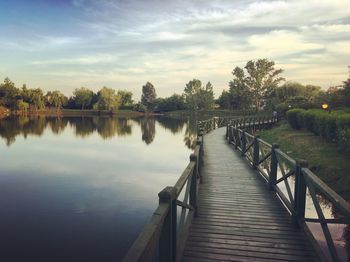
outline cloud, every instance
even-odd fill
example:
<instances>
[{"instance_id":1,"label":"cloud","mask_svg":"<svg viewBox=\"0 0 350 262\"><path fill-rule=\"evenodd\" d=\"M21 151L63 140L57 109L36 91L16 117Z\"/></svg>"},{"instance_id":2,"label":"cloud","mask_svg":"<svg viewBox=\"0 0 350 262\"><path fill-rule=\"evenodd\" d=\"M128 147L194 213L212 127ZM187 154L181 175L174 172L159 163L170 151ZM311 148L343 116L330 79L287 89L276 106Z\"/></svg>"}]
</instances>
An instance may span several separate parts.
<instances>
[{"instance_id":1,"label":"cloud","mask_svg":"<svg viewBox=\"0 0 350 262\"><path fill-rule=\"evenodd\" d=\"M253 48L258 49L270 56L286 55L290 53L294 53L307 52L311 50L319 50L325 47L321 44L312 42L308 42L304 40L301 34L284 30L275 30L277 31L272 31L267 34L252 35L248 39L248 44Z\"/></svg>"},{"instance_id":2,"label":"cloud","mask_svg":"<svg viewBox=\"0 0 350 262\"><path fill-rule=\"evenodd\" d=\"M330 83L325 79L325 75L339 83L347 77L347 67L349 59L350 23L348 0L337 0L331 1L321 0L265 1L249 0L175 0L171 1L157 0L122 0L114 1L72 0L69 11L65 8L54 10L62 16L59 29L50 19L39 17L21 24L5 25L12 30L18 32L29 31L34 33L17 34L12 38L0 36L0 54L6 66L3 74L27 76L34 82L44 81L41 85L54 88L64 86L68 93L78 85L98 85L126 86L134 90L138 96L141 84L145 81L152 81L158 85L158 95L168 95L174 92L182 92L184 84L194 77L213 82L217 94L226 86L231 77L231 72L235 65L242 66L250 59L267 58L275 60L277 66L285 69L285 76L297 81L312 81L325 87ZM320 75L315 69L310 76L309 66L319 69ZM331 74L324 74L328 69Z\"/></svg>"},{"instance_id":3,"label":"cloud","mask_svg":"<svg viewBox=\"0 0 350 262\"><path fill-rule=\"evenodd\" d=\"M32 65L89 65L105 63L110 63L115 62L118 58L119 57L115 55L105 54L94 54L96 55L78 57L72 58L55 59L49 60L40 60L31 62Z\"/></svg>"}]
</instances>

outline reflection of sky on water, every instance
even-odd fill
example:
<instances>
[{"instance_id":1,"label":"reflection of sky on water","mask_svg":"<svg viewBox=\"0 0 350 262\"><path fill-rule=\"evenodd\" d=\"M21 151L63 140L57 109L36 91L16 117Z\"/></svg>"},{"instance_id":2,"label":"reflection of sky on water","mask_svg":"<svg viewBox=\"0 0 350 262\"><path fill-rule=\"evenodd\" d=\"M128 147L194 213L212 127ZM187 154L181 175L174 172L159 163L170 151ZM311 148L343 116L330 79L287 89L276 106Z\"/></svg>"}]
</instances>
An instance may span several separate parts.
<instances>
[{"instance_id":1,"label":"reflection of sky on water","mask_svg":"<svg viewBox=\"0 0 350 262\"><path fill-rule=\"evenodd\" d=\"M184 139L186 128L178 128L178 134L166 128L166 119L160 125L156 120L151 128L155 133L152 142L147 144L142 138L145 132L137 121L126 120L132 131L122 136L115 135L107 139L95 131L86 136L76 136L76 125L67 125L58 134L47 128L38 136L29 135L25 138L21 135L17 135L14 142L8 147L1 140L0 153L1 157L0 174L0 209L1 213L0 224L0 243L6 251L0 253L0 261L7 261L11 258L16 261L33 258L37 261L118 261L122 256L149 218L158 203L157 194L165 186L174 184L187 164L191 150L185 146Z\"/></svg>"}]
</instances>

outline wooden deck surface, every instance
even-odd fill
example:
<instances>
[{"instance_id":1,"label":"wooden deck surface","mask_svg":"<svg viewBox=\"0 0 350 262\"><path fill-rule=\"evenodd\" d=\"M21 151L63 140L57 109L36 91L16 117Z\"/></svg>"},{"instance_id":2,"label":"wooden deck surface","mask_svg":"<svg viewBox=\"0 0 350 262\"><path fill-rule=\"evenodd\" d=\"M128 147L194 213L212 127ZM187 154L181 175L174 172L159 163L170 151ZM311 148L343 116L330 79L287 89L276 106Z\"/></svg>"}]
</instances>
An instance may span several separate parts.
<instances>
[{"instance_id":1,"label":"wooden deck surface","mask_svg":"<svg viewBox=\"0 0 350 262\"><path fill-rule=\"evenodd\" d=\"M198 205L198 217L193 220L183 256L182 261L200 261L204 262L229 261L317 261L315 254L303 233L292 224L289 215L273 192L269 191L267 186L259 175L252 170L247 161L242 161L238 151L234 151L224 138L225 128L219 128L204 136L204 165L202 169L202 183L199 188Z\"/></svg>"}]
</instances>

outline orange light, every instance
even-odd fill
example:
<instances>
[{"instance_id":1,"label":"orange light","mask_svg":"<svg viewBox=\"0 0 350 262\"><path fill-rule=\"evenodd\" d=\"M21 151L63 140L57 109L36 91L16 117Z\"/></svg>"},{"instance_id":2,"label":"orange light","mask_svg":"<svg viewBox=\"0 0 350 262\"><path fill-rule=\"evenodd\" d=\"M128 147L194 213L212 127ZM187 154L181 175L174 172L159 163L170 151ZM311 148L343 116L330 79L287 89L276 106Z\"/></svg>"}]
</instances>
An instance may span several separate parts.
<instances>
[{"instance_id":1,"label":"orange light","mask_svg":"<svg viewBox=\"0 0 350 262\"><path fill-rule=\"evenodd\" d=\"M322 105L322 109L328 109L329 107L330 106L326 103L325 103L323 104Z\"/></svg>"}]
</instances>

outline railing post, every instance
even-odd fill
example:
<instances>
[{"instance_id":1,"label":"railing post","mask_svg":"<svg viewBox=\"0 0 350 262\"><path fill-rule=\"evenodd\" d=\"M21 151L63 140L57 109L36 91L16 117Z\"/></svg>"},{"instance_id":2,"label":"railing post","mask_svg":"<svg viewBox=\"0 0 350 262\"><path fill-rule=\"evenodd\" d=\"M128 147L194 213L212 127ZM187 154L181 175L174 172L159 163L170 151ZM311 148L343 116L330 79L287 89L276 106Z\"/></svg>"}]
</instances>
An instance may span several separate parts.
<instances>
[{"instance_id":1,"label":"railing post","mask_svg":"<svg viewBox=\"0 0 350 262\"><path fill-rule=\"evenodd\" d=\"M200 181L201 184L202 178L201 174L201 170L203 163L203 153L202 142L200 138L198 136L197 140L196 145L199 145L200 146L198 159L197 160L197 174ZM202 138L203 140L203 137Z\"/></svg>"},{"instance_id":2,"label":"railing post","mask_svg":"<svg viewBox=\"0 0 350 262\"><path fill-rule=\"evenodd\" d=\"M246 145L246 137L245 133L247 132L243 131L242 130L241 145L241 151L242 149L241 154L241 156L244 156L245 155Z\"/></svg>"},{"instance_id":3,"label":"railing post","mask_svg":"<svg viewBox=\"0 0 350 262\"><path fill-rule=\"evenodd\" d=\"M177 212L176 195L176 191L174 187L167 187L158 194L159 198L159 203L165 203L169 204L169 210L167 215L164 221L163 226L161 232L159 243L159 261L174 262L176 258L176 246L177 238L176 234L177 230L177 217L176 210Z\"/></svg>"},{"instance_id":4,"label":"railing post","mask_svg":"<svg viewBox=\"0 0 350 262\"><path fill-rule=\"evenodd\" d=\"M226 141L228 138L228 133L229 125L227 123L226 128Z\"/></svg>"},{"instance_id":5,"label":"railing post","mask_svg":"<svg viewBox=\"0 0 350 262\"><path fill-rule=\"evenodd\" d=\"M273 190L273 186L276 184L277 176L278 162L277 155L275 151L278 147L278 144L274 144L276 143L272 144L271 153L270 171L269 178L269 186L270 190Z\"/></svg>"},{"instance_id":6,"label":"railing post","mask_svg":"<svg viewBox=\"0 0 350 262\"><path fill-rule=\"evenodd\" d=\"M197 177L198 171L199 173L198 166L199 162L196 156L197 155L191 154L190 157L190 161L196 162L195 173L193 173L191 179L190 194L189 203L194 209L194 217L197 217Z\"/></svg>"},{"instance_id":7,"label":"railing post","mask_svg":"<svg viewBox=\"0 0 350 262\"><path fill-rule=\"evenodd\" d=\"M202 128L200 128L198 133L197 136L197 137L201 137L201 139L202 137L201 142L203 148L204 141L203 136L204 138L204 132Z\"/></svg>"},{"instance_id":8,"label":"railing post","mask_svg":"<svg viewBox=\"0 0 350 262\"><path fill-rule=\"evenodd\" d=\"M294 207L295 213L293 219L296 225L298 225L300 220L305 218L305 214L306 191L306 184L304 176L301 169L307 167L308 164L306 160L298 160L296 164L295 184L294 201Z\"/></svg>"},{"instance_id":9,"label":"railing post","mask_svg":"<svg viewBox=\"0 0 350 262\"><path fill-rule=\"evenodd\" d=\"M253 168L256 169L258 168L259 162L259 143L258 139L259 137L257 134L255 137L254 135L253 154Z\"/></svg>"},{"instance_id":10,"label":"railing post","mask_svg":"<svg viewBox=\"0 0 350 262\"><path fill-rule=\"evenodd\" d=\"M235 139L234 143L235 149L238 149L239 135L238 127L237 127L233 129L234 131L234 135Z\"/></svg>"}]
</instances>

